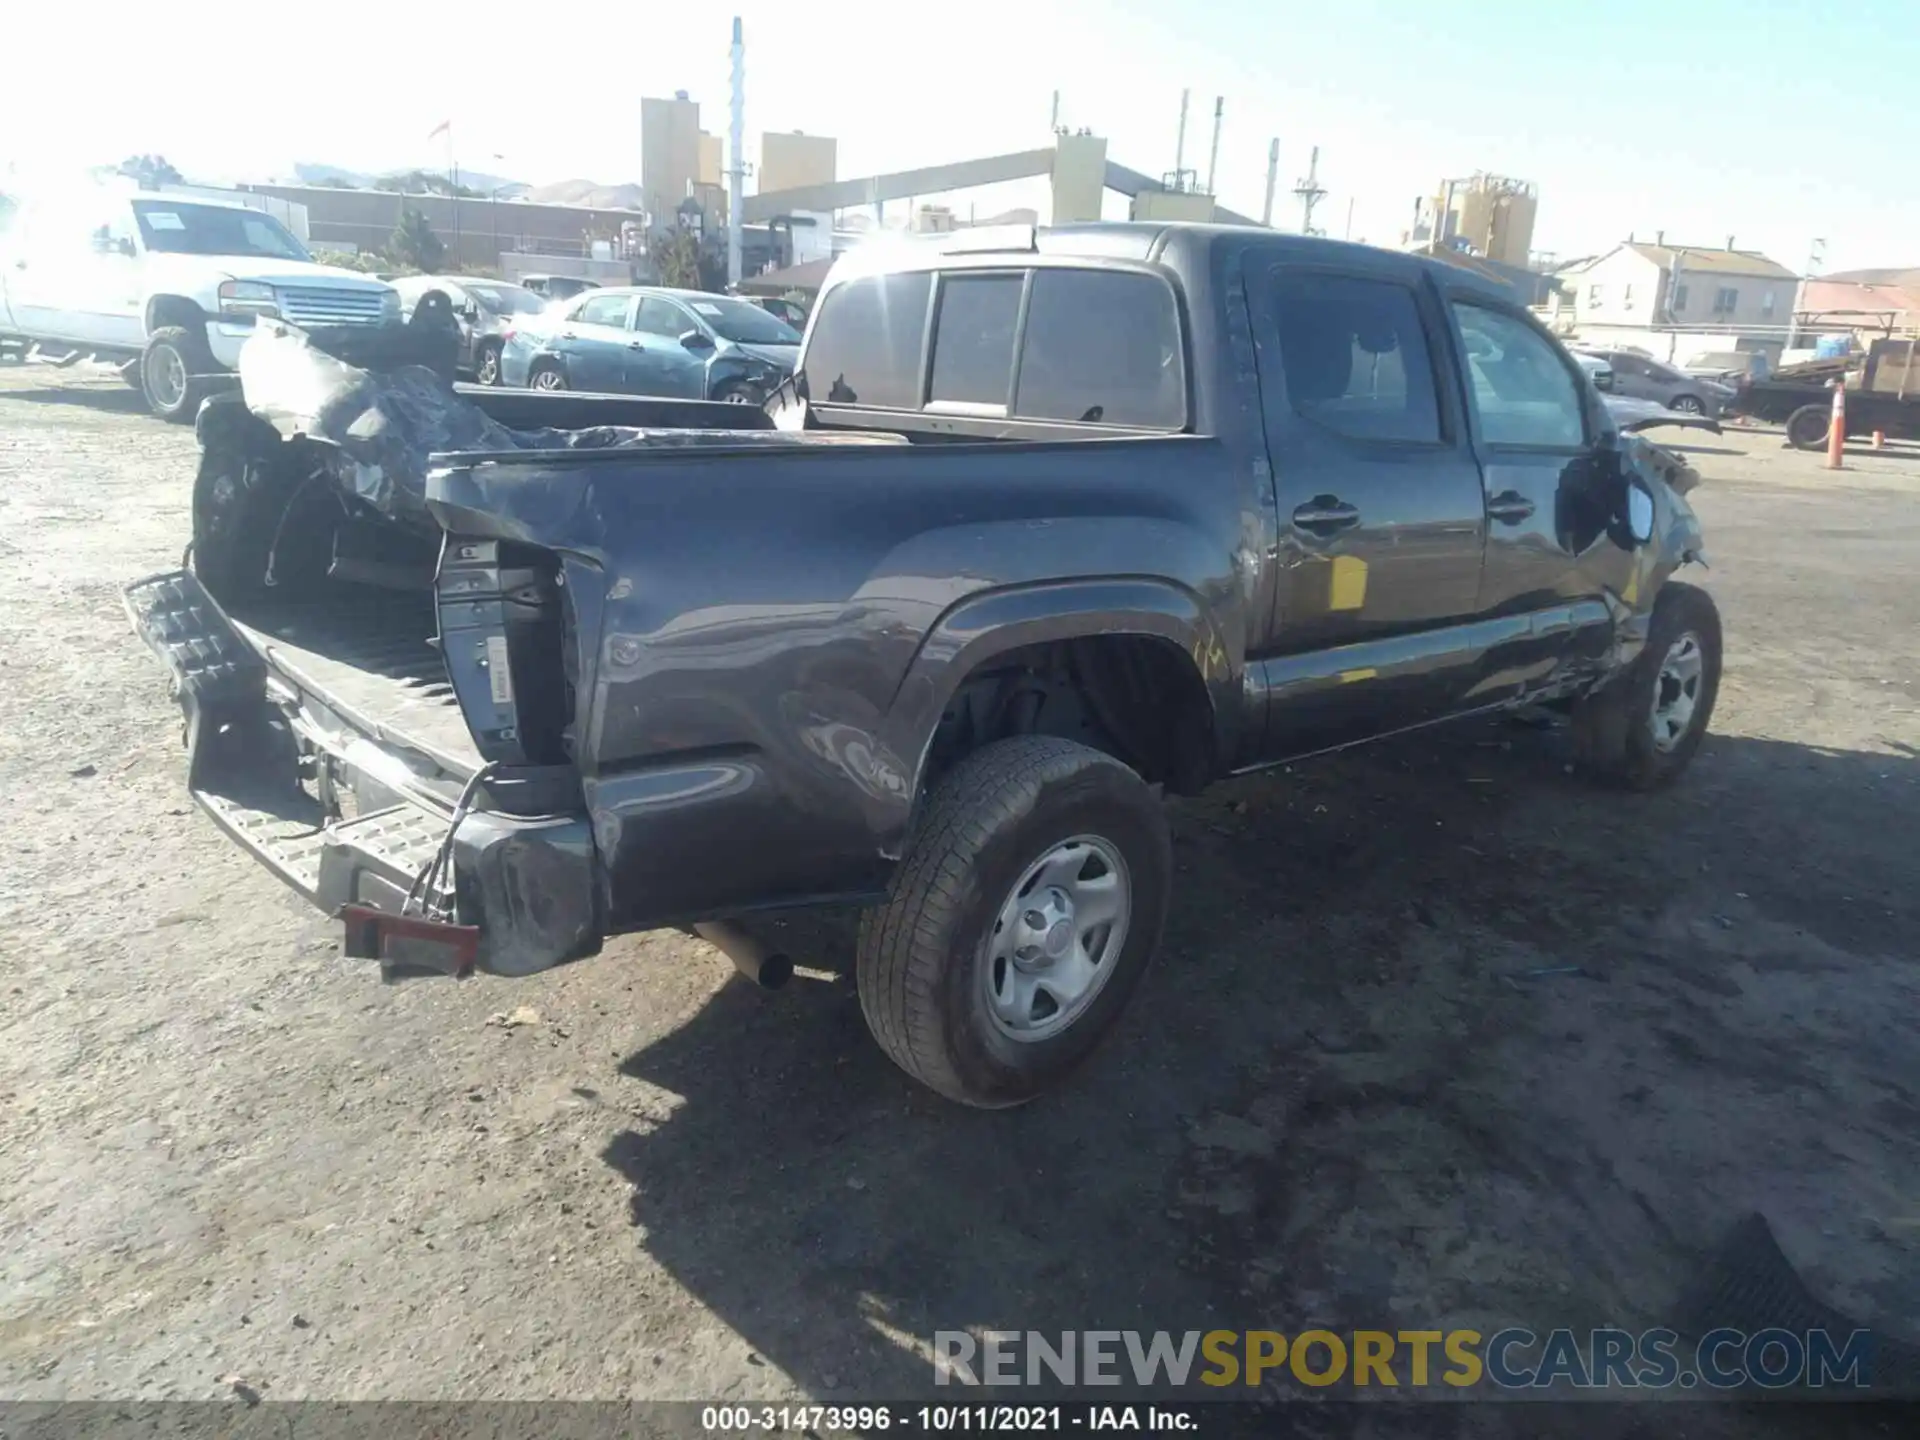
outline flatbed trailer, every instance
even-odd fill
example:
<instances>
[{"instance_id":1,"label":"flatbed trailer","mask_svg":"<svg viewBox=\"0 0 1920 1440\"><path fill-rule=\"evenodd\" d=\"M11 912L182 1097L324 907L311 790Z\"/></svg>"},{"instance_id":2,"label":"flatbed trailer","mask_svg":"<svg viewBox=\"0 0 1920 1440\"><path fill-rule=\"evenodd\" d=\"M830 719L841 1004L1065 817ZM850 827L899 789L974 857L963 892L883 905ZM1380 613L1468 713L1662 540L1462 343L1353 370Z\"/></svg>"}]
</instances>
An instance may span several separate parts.
<instances>
[{"instance_id":1,"label":"flatbed trailer","mask_svg":"<svg viewBox=\"0 0 1920 1440\"><path fill-rule=\"evenodd\" d=\"M1866 436L1878 432L1895 439L1920 439L1920 360L1915 359L1920 338L1884 338L1873 341L1865 356L1812 362L1782 371L1768 379L1743 381L1728 409L1734 413L1785 425L1789 444L1802 449L1820 449L1827 444L1831 421L1832 393L1836 381L1846 384L1845 428L1847 436Z\"/></svg>"}]
</instances>

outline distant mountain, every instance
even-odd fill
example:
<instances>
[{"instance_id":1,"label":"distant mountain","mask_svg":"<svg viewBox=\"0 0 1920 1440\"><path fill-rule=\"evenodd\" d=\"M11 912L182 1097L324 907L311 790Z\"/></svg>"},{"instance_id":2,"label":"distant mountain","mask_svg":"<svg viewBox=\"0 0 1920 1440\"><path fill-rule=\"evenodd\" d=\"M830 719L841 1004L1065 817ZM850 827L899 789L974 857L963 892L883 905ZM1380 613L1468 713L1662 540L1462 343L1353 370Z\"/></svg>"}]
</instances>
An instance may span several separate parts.
<instances>
[{"instance_id":1,"label":"distant mountain","mask_svg":"<svg viewBox=\"0 0 1920 1440\"><path fill-rule=\"evenodd\" d=\"M358 189L374 189L381 180L420 171L431 174L441 173L432 166L405 167L379 172L363 172L323 163L296 162L292 167L293 183L305 185L332 185ZM458 172L459 184L473 190L489 194L497 191L505 198L517 198L530 189L525 182L481 171L467 169L463 165Z\"/></svg>"},{"instance_id":2,"label":"distant mountain","mask_svg":"<svg viewBox=\"0 0 1920 1440\"><path fill-rule=\"evenodd\" d=\"M293 183L307 185L342 185L352 188L371 188L376 177L370 173L354 171L331 165L296 162L292 167Z\"/></svg>"},{"instance_id":3,"label":"distant mountain","mask_svg":"<svg viewBox=\"0 0 1920 1440\"><path fill-rule=\"evenodd\" d=\"M530 201L612 210L645 210L642 188L634 183L604 185L590 180L577 178L530 188L523 197Z\"/></svg>"}]
</instances>

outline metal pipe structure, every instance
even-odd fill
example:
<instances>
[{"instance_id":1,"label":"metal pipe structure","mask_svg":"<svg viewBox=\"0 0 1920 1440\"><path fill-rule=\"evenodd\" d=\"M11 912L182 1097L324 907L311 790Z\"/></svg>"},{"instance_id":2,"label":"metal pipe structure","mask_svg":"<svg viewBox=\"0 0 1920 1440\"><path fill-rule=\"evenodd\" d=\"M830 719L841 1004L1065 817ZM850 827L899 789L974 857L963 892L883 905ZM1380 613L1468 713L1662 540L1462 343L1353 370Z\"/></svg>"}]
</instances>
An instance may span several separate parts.
<instances>
[{"instance_id":1,"label":"metal pipe structure","mask_svg":"<svg viewBox=\"0 0 1920 1440\"><path fill-rule=\"evenodd\" d=\"M1180 189L1184 166L1184 149L1190 94L1189 90L1183 89L1181 96L1180 111L1176 147L1176 163L1174 169L1174 187Z\"/></svg>"},{"instance_id":2,"label":"metal pipe structure","mask_svg":"<svg viewBox=\"0 0 1920 1440\"><path fill-rule=\"evenodd\" d=\"M1215 179L1223 119L1224 97L1216 97L1216 104L1206 188L1208 194L1215 194Z\"/></svg>"},{"instance_id":3,"label":"metal pipe structure","mask_svg":"<svg viewBox=\"0 0 1920 1440\"><path fill-rule=\"evenodd\" d=\"M1270 143L1265 195L1261 219L1262 225L1270 228L1272 224L1272 213L1276 191L1279 156L1279 142L1276 136Z\"/></svg>"},{"instance_id":4,"label":"metal pipe structure","mask_svg":"<svg viewBox=\"0 0 1920 1440\"><path fill-rule=\"evenodd\" d=\"M735 16L732 23L731 52L731 82L729 144L727 245L729 285L737 285L742 277L742 224L744 201L744 48L741 18Z\"/></svg>"}]
</instances>

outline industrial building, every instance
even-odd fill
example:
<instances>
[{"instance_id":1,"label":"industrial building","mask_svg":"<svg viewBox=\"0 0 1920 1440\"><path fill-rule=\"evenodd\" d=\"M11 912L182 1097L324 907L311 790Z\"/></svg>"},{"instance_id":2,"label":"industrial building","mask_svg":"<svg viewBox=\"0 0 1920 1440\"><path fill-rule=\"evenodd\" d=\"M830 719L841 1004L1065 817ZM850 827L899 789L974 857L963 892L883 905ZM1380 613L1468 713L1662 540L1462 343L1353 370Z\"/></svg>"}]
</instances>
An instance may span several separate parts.
<instances>
[{"instance_id":1,"label":"industrial building","mask_svg":"<svg viewBox=\"0 0 1920 1440\"><path fill-rule=\"evenodd\" d=\"M1405 237L1406 244L1439 250L1454 249L1519 269L1528 266L1538 202L1537 188L1533 183L1478 171L1467 178L1442 181L1431 196L1416 198L1413 222Z\"/></svg>"}]
</instances>

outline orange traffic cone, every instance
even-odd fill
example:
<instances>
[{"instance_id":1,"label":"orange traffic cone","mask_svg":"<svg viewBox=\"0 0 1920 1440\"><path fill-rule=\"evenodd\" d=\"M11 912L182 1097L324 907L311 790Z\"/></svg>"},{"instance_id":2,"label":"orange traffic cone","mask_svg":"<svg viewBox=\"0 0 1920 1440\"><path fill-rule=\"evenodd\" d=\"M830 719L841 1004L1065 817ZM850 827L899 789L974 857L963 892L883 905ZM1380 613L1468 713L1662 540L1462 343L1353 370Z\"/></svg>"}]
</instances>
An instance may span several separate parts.
<instances>
[{"instance_id":1,"label":"orange traffic cone","mask_svg":"<svg viewBox=\"0 0 1920 1440\"><path fill-rule=\"evenodd\" d=\"M1846 394L1844 382L1835 382L1833 395L1828 443L1827 469L1838 470L1844 468L1843 457L1846 428L1845 421Z\"/></svg>"}]
</instances>

